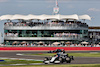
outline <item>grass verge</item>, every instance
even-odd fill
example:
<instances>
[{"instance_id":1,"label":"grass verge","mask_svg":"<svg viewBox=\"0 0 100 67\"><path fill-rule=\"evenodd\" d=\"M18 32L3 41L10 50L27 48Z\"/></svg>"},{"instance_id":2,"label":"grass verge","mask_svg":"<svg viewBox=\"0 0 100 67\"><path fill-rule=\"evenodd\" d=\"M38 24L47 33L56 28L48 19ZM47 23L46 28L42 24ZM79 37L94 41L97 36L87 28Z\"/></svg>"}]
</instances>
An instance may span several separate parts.
<instances>
[{"instance_id":1,"label":"grass verge","mask_svg":"<svg viewBox=\"0 0 100 67\"><path fill-rule=\"evenodd\" d=\"M32 65L20 66L0 66L1 67L100 67L100 64L70 64L72 65L68 64L63 64L65 65Z\"/></svg>"},{"instance_id":2,"label":"grass verge","mask_svg":"<svg viewBox=\"0 0 100 67\"><path fill-rule=\"evenodd\" d=\"M44 63L42 61L38 61L30 60L14 60L8 59L4 59L4 61L0 61L0 64L24 64L37 63Z\"/></svg>"},{"instance_id":3,"label":"grass verge","mask_svg":"<svg viewBox=\"0 0 100 67\"><path fill-rule=\"evenodd\" d=\"M70 55L77 57L100 57L100 53L67 53ZM52 56L57 54L55 53L40 53L36 54L23 54L26 55L33 55L46 56Z\"/></svg>"}]
</instances>

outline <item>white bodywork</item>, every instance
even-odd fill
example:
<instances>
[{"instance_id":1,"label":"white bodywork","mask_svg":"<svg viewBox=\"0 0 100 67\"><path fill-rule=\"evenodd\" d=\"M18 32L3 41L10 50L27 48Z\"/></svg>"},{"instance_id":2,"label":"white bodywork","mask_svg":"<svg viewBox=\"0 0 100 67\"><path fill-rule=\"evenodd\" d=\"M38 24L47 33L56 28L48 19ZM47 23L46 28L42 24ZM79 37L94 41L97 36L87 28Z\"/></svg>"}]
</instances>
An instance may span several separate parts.
<instances>
[{"instance_id":1,"label":"white bodywork","mask_svg":"<svg viewBox=\"0 0 100 67\"><path fill-rule=\"evenodd\" d=\"M52 62L57 58L55 57L51 57L53 58L49 61Z\"/></svg>"},{"instance_id":2,"label":"white bodywork","mask_svg":"<svg viewBox=\"0 0 100 67\"><path fill-rule=\"evenodd\" d=\"M58 60L55 61L56 57L52 57L51 60L44 61L45 64L48 64L53 62L54 63L60 63L60 61Z\"/></svg>"}]
</instances>

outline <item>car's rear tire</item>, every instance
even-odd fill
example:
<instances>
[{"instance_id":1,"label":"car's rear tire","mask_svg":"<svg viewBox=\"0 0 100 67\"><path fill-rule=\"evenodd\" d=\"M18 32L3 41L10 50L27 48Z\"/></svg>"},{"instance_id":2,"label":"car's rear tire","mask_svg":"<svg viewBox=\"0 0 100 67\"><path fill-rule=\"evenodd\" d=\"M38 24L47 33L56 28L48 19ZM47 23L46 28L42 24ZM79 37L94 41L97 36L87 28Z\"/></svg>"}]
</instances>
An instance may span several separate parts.
<instances>
[{"instance_id":1,"label":"car's rear tire","mask_svg":"<svg viewBox=\"0 0 100 67\"><path fill-rule=\"evenodd\" d=\"M66 58L66 63L70 63L71 62L71 58L69 57Z\"/></svg>"}]
</instances>

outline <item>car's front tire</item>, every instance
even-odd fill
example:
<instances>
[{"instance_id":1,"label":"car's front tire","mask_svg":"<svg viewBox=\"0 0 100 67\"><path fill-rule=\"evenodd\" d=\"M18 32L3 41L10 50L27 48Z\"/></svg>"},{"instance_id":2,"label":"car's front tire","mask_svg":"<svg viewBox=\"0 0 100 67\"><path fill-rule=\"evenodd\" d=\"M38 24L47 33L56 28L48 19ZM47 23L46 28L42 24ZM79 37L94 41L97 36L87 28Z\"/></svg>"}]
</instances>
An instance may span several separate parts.
<instances>
[{"instance_id":1,"label":"car's front tire","mask_svg":"<svg viewBox=\"0 0 100 67\"><path fill-rule=\"evenodd\" d=\"M45 64L49 64L50 62L48 60L44 60L43 63Z\"/></svg>"},{"instance_id":2,"label":"car's front tire","mask_svg":"<svg viewBox=\"0 0 100 67\"><path fill-rule=\"evenodd\" d=\"M48 57L45 57L44 61L43 62L43 63L48 64L49 64L49 60Z\"/></svg>"}]
</instances>

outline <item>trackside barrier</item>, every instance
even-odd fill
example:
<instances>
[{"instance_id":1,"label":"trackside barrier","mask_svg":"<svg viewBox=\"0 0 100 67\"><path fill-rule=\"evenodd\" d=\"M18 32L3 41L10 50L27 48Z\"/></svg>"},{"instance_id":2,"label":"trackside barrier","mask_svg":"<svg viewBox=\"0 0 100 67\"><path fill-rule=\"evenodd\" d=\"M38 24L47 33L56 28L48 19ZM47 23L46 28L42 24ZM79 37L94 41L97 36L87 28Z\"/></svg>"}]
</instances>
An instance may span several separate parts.
<instances>
[{"instance_id":1,"label":"trackside barrier","mask_svg":"<svg viewBox=\"0 0 100 67\"><path fill-rule=\"evenodd\" d=\"M53 50L58 49L71 50L100 50L100 47L0 47L0 50Z\"/></svg>"}]
</instances>

